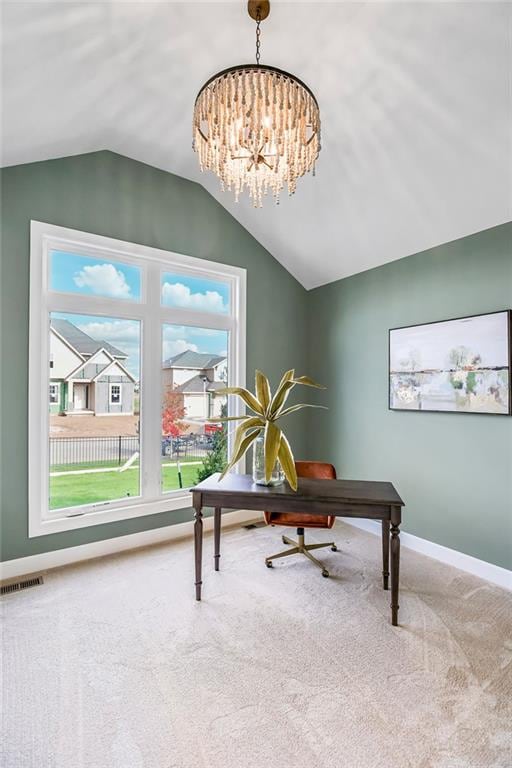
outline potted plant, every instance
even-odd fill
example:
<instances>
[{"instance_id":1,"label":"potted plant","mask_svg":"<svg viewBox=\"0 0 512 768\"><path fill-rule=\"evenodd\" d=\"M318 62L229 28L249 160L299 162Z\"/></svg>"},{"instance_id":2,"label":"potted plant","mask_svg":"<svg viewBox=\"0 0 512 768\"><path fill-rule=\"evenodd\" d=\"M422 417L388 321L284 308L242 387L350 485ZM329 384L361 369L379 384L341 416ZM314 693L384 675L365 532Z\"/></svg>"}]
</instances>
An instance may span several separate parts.
<instances>
[{"instance_id":1,"label":"potted plant","mask_svg":"<svg viewBox=\"0 0 512 768\"><path fill-rule=\"evenodd\" d=\"M293 490L297 491L297 477L294 459L289 442L281 428L276 422L283 417L306 407L325 408L325 406L301 403L285 408L288 396L296 385L302 385L322 389L326 388L306 376L295 376L295 369L285 372L273 396L268 379L262 372L257 370L255 374L255 395L243 387L227 387L216 391L218 395L237 395L252 412L251 415L224 417L223 421L241 421L235 434L231 459L222 473L220 479L226 475L246 453L249 448L253 445L253 479L255 483L263 485L275 485L281 483L285 477Z\"/></svg>"}]
</instances>

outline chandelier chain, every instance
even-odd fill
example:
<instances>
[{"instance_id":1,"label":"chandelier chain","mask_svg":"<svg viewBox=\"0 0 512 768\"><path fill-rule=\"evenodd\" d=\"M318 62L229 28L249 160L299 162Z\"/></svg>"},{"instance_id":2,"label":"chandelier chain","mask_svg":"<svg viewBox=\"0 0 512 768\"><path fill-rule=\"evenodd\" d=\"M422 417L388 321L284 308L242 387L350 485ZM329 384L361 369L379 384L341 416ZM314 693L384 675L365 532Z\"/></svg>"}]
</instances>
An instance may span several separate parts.
<instances>
[{"instance_id":1,"label":"chandelier chain","mask_svg":"<svg viewBox=\"0 0 512 768\"><path fill-rule=\"evenodd\" d=\"M260 39L261 35L261 31L260 27L261 23L261 14L259 6L257 10L256 25L256 63L258 67L260 63L260 55L261 57L260 51L261 43Z\"/></svg>"}]
</instances>

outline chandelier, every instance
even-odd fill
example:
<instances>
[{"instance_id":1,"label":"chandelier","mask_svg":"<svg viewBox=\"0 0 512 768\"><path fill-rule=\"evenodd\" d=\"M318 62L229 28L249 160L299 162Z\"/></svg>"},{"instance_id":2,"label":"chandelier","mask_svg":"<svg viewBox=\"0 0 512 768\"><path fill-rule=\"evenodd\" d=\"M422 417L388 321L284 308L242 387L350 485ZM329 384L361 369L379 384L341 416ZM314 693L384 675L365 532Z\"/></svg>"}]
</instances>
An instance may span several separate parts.
<instances>
[{"instance_id":1,"label":"chandelier","mask_svg":"<svg viewBox=\"0 0 512 768\"><path fill-rule=\"evenodd\" d=\"M295 76L276 68L260 64L260 24L270 13L270 3L266 0L248 0L248 13L256 22L256 63L231 67L216 74L203 85L196 99L193 120L193 148L198 154L201 171L212 170L220 179L222 190L233 190L237 201L241 192L246 189L255 207L261 207L263 196L270 190L277 204L285 184L290 195L295 192L297 180L307 172L315 170L315 163L320 150L320 116L317 101L311 90Z\"/></svg>"}]
</instances>

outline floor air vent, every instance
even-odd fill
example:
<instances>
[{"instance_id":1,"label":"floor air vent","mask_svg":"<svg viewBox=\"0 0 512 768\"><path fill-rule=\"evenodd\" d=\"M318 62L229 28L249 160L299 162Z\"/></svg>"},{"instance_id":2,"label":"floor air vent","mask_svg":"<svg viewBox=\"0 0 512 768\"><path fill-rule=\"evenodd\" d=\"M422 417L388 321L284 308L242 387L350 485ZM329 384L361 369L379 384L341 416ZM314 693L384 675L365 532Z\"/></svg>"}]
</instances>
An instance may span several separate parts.
<instances>
[{"instance_id":1,"label":"floor air vent","mask_svg":"<svg viewBox=\"0 0 512 768\"><path fill-rule=\"evenodd\" d=\"M258 521L260 522L253 523L249 523L245 525L241 526L247 530L251 530L257 528L265 527L266 525L267 524L263 521Z\"/></svg>"},{"instance_id":2,"label":"floor air vent","mask_svg":"<svg viewBox=\"0 0 512 768\"><path fill-rule=\"evenodd\" d=\"M1 586L0 590L0 594L4 595L19 591L35 586L43 584L43 579L40 575L39 577L32 578L17 582Z\"/></svg>"}]
</instances>

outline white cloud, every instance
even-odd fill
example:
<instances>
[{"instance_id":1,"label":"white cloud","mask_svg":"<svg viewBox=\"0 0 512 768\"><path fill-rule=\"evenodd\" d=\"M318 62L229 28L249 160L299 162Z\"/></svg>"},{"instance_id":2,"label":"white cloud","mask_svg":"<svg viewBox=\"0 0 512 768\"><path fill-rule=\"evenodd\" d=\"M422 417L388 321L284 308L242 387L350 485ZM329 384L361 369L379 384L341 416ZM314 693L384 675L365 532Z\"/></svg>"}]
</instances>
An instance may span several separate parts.
<instances>
[{"instance_id":1,"label":"white cloud","mask_svg":"<svg viewBox=\"0 0 512 768\"><path fill-rule=\"evenodd\" d=\"M196 344L191 343L183 339L164 339L163 346L163 359L165 360L187 350L198 352L199 350Z\"/></svg>"},{"instance_id":2,"label":"white cloud","mask_svg":"<svg viewBox=\"0 0 512 768\"><path fill-rule=\"evenodd\" d=\"M82 323L78 325L81 330L96 340L105 340L115 345L120 342L134 342L138 343L140 335L140 325L138 321L118 319L120 320L93 321L86 323Z\"/></svg>"},{"instance_id":3,"label":"white cloud","mask_svg":"<svg viewBox=\"0 0 512 768\"><path fill-rule=\"evenodd\" d=\"M118 298L131 298L131 289L125 278L125 275L112 264L108 263L94 265L86 265L80 271L76 273L73 279L76 285L81 288L88 288L94 293L100 295Z\"/></svg>"},{"instance_id":4,"label":"white cloud","mask_svg":"<svg viewBox=\"0 0 512 768\"><path fill-rule=\"evenodd\" d=\"M223 297L216 291L192 292L190 288L181 283L174 283L164 282L162 289L162 297L164 304L184 308L188 308L208 312L223 313L227 311L227 306L224 302Z\"/></svg>"}]
</instances>

